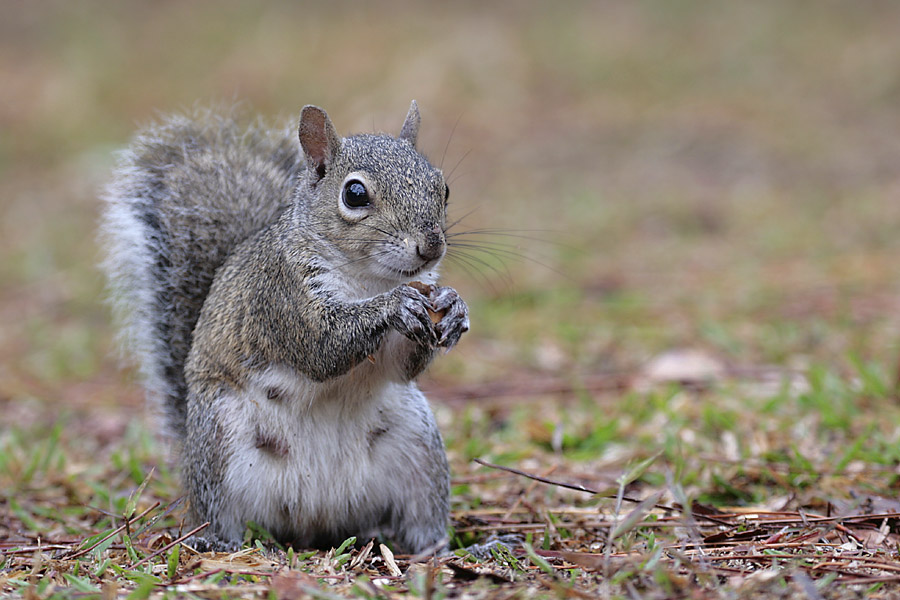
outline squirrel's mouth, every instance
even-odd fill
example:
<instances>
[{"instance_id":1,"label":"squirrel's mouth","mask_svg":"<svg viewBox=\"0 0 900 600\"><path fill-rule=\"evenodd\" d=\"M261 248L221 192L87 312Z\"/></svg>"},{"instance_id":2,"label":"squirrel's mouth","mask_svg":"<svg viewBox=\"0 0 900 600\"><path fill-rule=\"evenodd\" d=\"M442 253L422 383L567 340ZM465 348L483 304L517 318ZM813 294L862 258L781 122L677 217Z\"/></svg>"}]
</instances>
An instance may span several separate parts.
<instances>
[{"instance_id":1,"label":"squirrel's mouth","mask_svg":"<svg viewBox=\"0 0 900 600\"><path fill-rule=\"evenodd\" d=\"M420 273L424 269L425 265L424 263L423 265L415 269L411 270L398 270L398 272L402 277L407 278L412 277Z\"/></svg>"}]
</instances>

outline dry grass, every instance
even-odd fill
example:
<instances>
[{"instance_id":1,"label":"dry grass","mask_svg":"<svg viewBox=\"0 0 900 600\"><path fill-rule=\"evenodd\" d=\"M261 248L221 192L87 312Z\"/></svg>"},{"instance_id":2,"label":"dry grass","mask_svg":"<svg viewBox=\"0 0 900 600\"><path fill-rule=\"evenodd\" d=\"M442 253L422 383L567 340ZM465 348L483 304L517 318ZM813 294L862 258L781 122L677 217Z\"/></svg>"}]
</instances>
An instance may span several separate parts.
<instances>
[{"instance_id":1,"label":"dry grass","mask_svg":"<svg viewBox=\"0 0 900 600\"><path fill-rule=\"evenodd\" d=\"M0 415L0 593L32 597L326 597L356 594L366 597L891 597L898 593L900 412L895 385L900 327L900 111L900 37L894 35L900 9L889 2L620 3L517 4L366 4L343 1L316 4L174 3L30 3L0 7ZM422 147L452 175L454 212L472 229L500 230L485 239L503 245L481 270L450 264L445 279L470 302L474 330L422 381L434 402L454 472L452 535L459 554L436 560L387 559L376 543L313 553L275 547L261 531L235 556L198 555L182 544L177 479L143 419L140 390L116 362L93 238L98 189L135 124L198 102L244 101L260 113L290 115L309 101L326 107L341 132L398 128L413 96L423 110ZM476 458L596 492L577 491L478 464Z\"/></svg>"}]
</instances>

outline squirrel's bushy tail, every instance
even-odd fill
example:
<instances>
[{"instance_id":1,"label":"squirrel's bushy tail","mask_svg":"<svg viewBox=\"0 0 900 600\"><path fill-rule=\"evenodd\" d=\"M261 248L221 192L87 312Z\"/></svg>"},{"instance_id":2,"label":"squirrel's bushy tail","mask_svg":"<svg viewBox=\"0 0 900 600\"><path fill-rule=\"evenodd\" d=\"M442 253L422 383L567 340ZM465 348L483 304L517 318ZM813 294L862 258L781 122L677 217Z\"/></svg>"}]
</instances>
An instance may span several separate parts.
<instances>
[{"instance_id":1,"label":"squirrel's bushy tail","mask_svg":"<svg viewBox=\"0 0 900 600\"><path fill-rule=\"evenodd\" d=\"M125 340L137 358L148 396L164 415L167 433L180 438L185 431L186 389L183 370L196 321L217 269L237 245L273 221L288 205L302 159L296 139L287 129L271 130L260 124L242 126L230 115L204 112L189 116L173 116L140 132L121 156L113 178L106 191L100 238L107 254L103 264L109 278L114 308Z\"/></svg>"}]
</instances>

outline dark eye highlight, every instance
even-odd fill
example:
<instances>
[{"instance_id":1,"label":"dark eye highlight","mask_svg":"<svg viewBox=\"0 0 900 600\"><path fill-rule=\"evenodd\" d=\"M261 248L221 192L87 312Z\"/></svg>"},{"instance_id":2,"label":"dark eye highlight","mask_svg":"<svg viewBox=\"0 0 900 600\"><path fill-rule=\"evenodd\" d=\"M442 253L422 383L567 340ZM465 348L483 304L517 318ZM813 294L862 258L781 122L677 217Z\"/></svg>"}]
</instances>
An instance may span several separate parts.
<instances>
[{"instance_id":1,"label":"dark eye highlight","mask_svg":"<svg viewBox=\"0 0 900 600\"><path fill-rule=\"evenodd\" d=\"M445 199L444 197L445 203L449 200L450 192L449 185L447 184L445 184Z\"/></svg>"},{"instance_id":2,"label":"dark eye highlight","mask_svg":"<svg viewBox=\"0 0 900 600\"><path fill-rule=\"evenodd\" d=\"M371 199L368 191L364 184L358 180L354 179L345 183L342 193L342 199L345 205L350 208L361 208L371 205Z\"/></svg>"}]
</instances>

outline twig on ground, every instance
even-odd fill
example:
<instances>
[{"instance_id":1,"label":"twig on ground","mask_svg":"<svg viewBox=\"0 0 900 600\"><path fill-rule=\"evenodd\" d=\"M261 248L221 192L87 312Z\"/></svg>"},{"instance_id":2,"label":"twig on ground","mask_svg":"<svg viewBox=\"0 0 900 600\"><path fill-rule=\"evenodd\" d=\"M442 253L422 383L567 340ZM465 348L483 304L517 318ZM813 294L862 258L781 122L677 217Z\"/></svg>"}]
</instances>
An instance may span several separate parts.
<instances>
[{"instance_id":1,"label":"twig on ground","mask_svg":"<svg viewBox=\"0 0 900 600\"><path fill-rule=\"evenodd\" d=\"M163 553L177 544L182 542L191 536L201 531L210 525L209 520L194 529L170 542L155 552L147 556L130 567L133 569L145 563L151 559Z\"/></svg>"},{"instance_id":2,"label":"twig on ground","mask_svg":"<svg viewBox=\"0 0 900 600\"><path fill-rule=\"evenodd\" d=\"M128 519L119 527L88 547L71 555L66 556L67 559L75 559L88 553L103 542L119 533L129 527L131 523L138 521L144 517L161 504L160 500L156 502L140 514L130 519Z\"/></svg>"}]
</instances>

